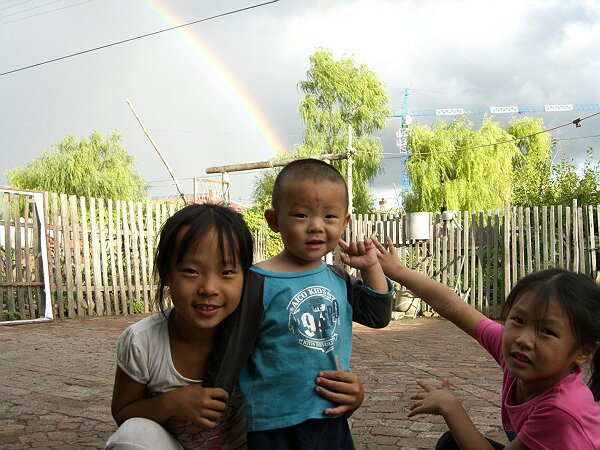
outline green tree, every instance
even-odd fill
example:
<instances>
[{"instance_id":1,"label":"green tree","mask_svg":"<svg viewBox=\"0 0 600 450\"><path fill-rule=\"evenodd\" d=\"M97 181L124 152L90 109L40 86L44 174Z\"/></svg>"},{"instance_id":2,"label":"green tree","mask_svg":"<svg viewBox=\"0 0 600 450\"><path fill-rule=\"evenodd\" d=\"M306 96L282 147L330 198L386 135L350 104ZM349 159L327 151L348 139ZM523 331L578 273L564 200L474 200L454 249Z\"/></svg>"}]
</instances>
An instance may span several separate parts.
<instances>
[{"instance_id":1,"label":"green tree","mask_svg":"<svg viewBox=\"0 0 600 450\"><path fill-rule=\"evenodd\" d=\"M89 139L82 139L79 143L74 135L70 135L47 150L40 156L19 168L14 168L6 171L8 183L17 188L47 191L79 196L105 198L124 200L139 200L147 194L147 184L137 173L134 166L134 158L122 147L120 135L116 130L105 140L99 131L93 131Z\"/></svg>"},{"instance_id":2,"label":"green tree","mask_svg":"<svg viewBox=\"0 0 600 450\"><path fill-rule=\"evenodd\" d=\"M353 157L353 200L354 212L362 213L370 211L372 201L368 186L380 171L383 148L380 140L369 136L385 127L386 118L391 112L386 108L387 97L382 84L371 70L364 65L358 66L352 57L334 60L331 51L322 49L310 56L310 68L307 72L307 80L298 82L298 86L305 96L299 107L301 118L306 127L303 142L294 151L293 158L324 154L346 152L348 147L348 126L351 126ZM275 176L271 171L262 174L255 185L253 196L255 203L270 204L270 196ZM347 160L340 160L331 162L345 177L347 172ZM277 156L281 159L286 157L282 155Z\"/></svg>"},{"instance_id":3,"label":"green tree","mask_svg":"<svg viewBox=\"0 0 600 450\"><path fill-rule=\"evenodd\" d=\"M542 119L527 117L518 120L513 118L508 127L508 133L516 138L521 138L516 143L520 151L517 154L513 162L513 189L511 203L517 206L530 206L547 204L547 194L551 184L551 176L553 171L552 162L552 154L555 144L549 133L544 132Z\"/></svg>"},{"instance_id":4,"label":"green tree","mask_svg":"<svg viewBox=\"0 0 600 450\"><path fill-rule=\"evenodd\" d=\"M587 157L582 170L578 170L572 161L563 161L554 167L552 173L552 181L545 193L545 200L544 204L560 205L571 206L573 199L577 199L580 205L596 205L600 204L600 161L594 160L593 149L589 148L587 152Z\"/></svg>"},{"instance_id":5,"label":"green tree","mask_svg":"<svg viewBox=\"0 0 600 450\"><path fill-rule=\"evenodd\" d=\"M464 115L449 124L442 120L437 122L432 128L418 124L410 125L409 146L411 153L406 169L414 191L405 200L405 210L410 211L437 211L443 208L454 210L477 210L501 207L512 198L512 162L519 151L512 136L490 117L484 117L480 130L473 130L473 124Z\"/></svg>"}]
</instances>

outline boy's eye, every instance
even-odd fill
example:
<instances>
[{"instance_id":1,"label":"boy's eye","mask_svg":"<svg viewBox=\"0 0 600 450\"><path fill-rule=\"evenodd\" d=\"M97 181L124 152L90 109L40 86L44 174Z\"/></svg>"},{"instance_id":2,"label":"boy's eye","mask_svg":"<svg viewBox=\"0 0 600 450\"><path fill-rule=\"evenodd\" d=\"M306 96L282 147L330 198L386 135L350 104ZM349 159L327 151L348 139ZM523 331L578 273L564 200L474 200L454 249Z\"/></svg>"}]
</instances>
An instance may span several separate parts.
<instances>
[{"instance_id":1,"label":"boy's eye","mask_svg":"<svg viewBox=\"0 0 600 450\"><path fill-rule=\"evenodd\" d=\"M333 219L337 218L337 216L333 214L330 214L326 215L326 218L329 219Z\"/></svg>"}]
</instances>

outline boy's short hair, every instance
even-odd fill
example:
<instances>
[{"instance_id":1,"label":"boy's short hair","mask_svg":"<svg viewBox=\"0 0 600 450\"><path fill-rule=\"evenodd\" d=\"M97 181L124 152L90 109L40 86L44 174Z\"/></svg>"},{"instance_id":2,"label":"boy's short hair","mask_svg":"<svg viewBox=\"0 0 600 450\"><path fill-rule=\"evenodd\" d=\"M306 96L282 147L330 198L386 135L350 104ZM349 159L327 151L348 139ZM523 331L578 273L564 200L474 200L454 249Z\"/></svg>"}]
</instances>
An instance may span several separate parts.
<instances>
[{"instance_id":1,"label":"boy's short hair","mask_svg":"<svg viewBox=\"0 0 600 450\"><path fill-rule=\"evenodd\" d=\"M349 200L346 181L337 169L331 165L323 161L312 158L306 158L293 161L284 166L277 176L275 182L272 194L272 205L274 210L277 211L280 205L280 201L283 191L283 185L289 181L303 181L308 180L310 181L321 182L325 181L342 184L345 189L345 204L347 210Z\"/></svg>"}]
</instances>

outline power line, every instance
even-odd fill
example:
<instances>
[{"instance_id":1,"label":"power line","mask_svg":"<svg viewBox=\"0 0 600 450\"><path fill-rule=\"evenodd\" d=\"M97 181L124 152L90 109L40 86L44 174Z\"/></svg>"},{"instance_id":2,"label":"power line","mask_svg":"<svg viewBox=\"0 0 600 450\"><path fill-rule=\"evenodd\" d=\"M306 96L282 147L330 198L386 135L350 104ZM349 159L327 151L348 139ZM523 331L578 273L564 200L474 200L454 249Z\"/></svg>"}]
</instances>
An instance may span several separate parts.
<instances>
[{"instance_id":1,"label":"power line","mask_svg":"<svg viewBox=\"0 0 600 450\"><path fill-rule=\"evenodd\" d=\"M119 41L82 51L70 54L60 57L48 60L27 66L1 73L0 76L6 75L39 66L81 55L114 46L130 42L162 33L215 19L260 7L280 1L278 0L272 0L270 1L222 13L187 23L175 26L138 36Z\"/></svg>"},{"instance_id":2,"label":"power line","mask_svg":"<svg viewBox=\"0 0 600 450\"><path fill-rule=\"evenodd\" d=\"M0 25L4 25L28 19L34 17L66 9L81 5L82 4L88 3L95 0L85 0L78 3L72 4L46 11L35 14L32 14L28 16L4 22L0 22ZM25 10L26 11L21 11L17 13L14 13L3 16L0 16L0 20L7 17L14 15L19 14L30 10ZM34 9L39 8L43 6L47 6L48 4L44 5L29 9L31 10Z\"/></svg>"},{"instance_id":3,"label":"power line","mask_svg":"<svg viewBox=\"0 0 600 450\"><path fill-rule=\"evenodd\" d=\"M447 153L471 150L494 146L512 142L518 141L532 137L540 134L547 133L566 126L575 125L576 127L580 127L581 122L588 119L592 117L600 114L600 112L598 112L587 116L583 118L578 118L570 122L545 130L540 131L526 136L518 137L513 138L502 141L470 147L465 147L447 150L443 150L436 152L413 152L409 155L427 155L437 153ZM404 156L403 154L398 156Z\"/></svg>"}]
</instances>

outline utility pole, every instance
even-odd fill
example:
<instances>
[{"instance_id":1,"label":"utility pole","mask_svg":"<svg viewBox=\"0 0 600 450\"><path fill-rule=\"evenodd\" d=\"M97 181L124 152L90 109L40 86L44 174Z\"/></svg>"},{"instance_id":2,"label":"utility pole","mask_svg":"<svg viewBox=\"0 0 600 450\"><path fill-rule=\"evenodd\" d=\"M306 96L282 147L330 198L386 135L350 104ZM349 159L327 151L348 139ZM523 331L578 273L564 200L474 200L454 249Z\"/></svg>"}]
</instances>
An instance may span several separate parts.
<instances>
[{"instance_id":1,"label":"utility pole","mask_svg":"<svg viewBox=\"0 0 600 450\"><path fill-rule=\"evenodd\" d=\"M143 131L146 135L155 149L172 178L181 197L185 205L186 199L178 180L175 175L173 171L160 150L146 129L140 118L136 112L133 106L128 98L125 99L135 117L140 125Z\"/></svg>"},{"instance_id":2,"label":"utility pole","mask_svg":"<svg viewBox=\"0 0 600 450\"><path fill-rule=\"evenodd\" d=\"M348 199L349 202L348 207L348 212L351 216L353 213L353 158L354 150L352 146L352 128L351 124L348 124L348 136L347 159L347 177Z\"/></svg>"}]
</instances>

